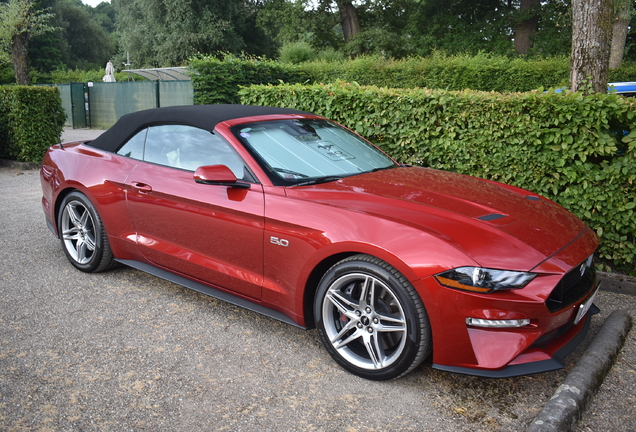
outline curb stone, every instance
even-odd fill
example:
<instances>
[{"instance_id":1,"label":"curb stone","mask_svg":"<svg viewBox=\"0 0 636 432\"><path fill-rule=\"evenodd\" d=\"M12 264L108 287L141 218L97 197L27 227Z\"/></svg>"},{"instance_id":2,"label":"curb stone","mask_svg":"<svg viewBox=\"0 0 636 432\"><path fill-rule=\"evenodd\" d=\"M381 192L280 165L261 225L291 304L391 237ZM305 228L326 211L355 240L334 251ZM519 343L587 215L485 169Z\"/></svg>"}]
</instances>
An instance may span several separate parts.
<instances>
[{"instance_id":1,"label":"curb stone","mask_svg":"<svg viewBox=\"0 0 636 432\"><path fill-rule=\"evenodd\" d=\"M624 310L616 310L608 317L597 335L576 365L556 391L543 409L528 428L526 432L552 432L573 431L583 412L602 383L605 377L613 365L618 354L623 345L632 325L631 318Z\"/></svg>"},{"instance_id":2,"label":"curb stone","mask_svg":"<svg viewBox=\"0 0 636 432\"><path fill-rule=\"evenodd\" d=\"M597 272L598 276L601 282L601 290L616 293L636 296L636 278L624 275L601 272Z\"/></svg>"}]
</instances>

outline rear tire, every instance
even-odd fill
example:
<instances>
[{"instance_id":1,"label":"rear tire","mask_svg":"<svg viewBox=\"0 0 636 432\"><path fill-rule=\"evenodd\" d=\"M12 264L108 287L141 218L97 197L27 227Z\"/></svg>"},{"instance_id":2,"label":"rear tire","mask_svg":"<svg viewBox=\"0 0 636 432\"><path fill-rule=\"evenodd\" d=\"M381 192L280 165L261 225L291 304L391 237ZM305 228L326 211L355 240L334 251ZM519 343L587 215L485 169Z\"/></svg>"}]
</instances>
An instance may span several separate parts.
<instances>
[{"instance_id":1,"label":"rear tire","mask_svg":"<svg viewBox=\"0 0 636 432\"><path fill-rule=\"evenodd\" d=\"M76 191L67 195L62 202L59 215L58 226L62 247L69 261L78 269L84 272L100 272L106 270L115 264L106 233L101 220L95 208L88 198L82 193Z\"/></svg>"},{"instance_id":2,"label":"rear tire","mask_svg":"<svg viewBox=\"0 0 636 432\"><path fill-rule=\"evenodd\" d=\"M333 266L323 277L317 289L314 305L314 312L319 335L327 350L337 363L350 372L366 379L383 380L399 377L409 372L419 365L431 353L431 335L428 317L421 299L409 281L393 267L380 259L367 255L356 255L341 261Z\"/></svg>"}]
</instances>

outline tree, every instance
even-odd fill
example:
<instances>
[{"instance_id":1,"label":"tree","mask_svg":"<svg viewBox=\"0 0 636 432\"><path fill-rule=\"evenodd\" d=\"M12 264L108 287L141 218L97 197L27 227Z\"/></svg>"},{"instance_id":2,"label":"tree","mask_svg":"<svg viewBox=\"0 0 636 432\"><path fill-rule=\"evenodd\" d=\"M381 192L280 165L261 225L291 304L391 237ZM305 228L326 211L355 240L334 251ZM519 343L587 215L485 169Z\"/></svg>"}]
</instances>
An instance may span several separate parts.
<instances>
[{"instance_id":1,"label":"tree","mask_svg":"<svg viewBox=\"0 0 636 432\"><path fill-rule=\"evenodd\" d=\"M265 39L265 35L256 28L255 16L261 4L255 0L226 0L220 1L198 0L129 0L116 2L117 20L121 49L125 52L129 52L131 59L137 67L152 66L176 66L184 64L190 57L199 54L213 54L218 52L239 53L244 50L251 54L261 55L259 44ZM251 38L252 45L247 40Z\"/></svg>"},{"instance_id":2,"label":"tree","mask_svg":"<svg viewBox=\"0 0 636 432\"><path fill-rule=\"evenodd\" d=\"M572 36L572 13L570 0L542 0L540 9L539 20L536 32L531 39L532 45L528 53L529 55L550 56L570 56L571 52Z\"/></svg>"},{"instance_id":3,"label":"tree","mask_svg":"<svg viewBox=\"0 0 636 432\"><path fill-rule=\"evenodd\" d=\"M531 56L564 56L572 54L572 0L261 0L264 6L259 13L259 25L279 44L294 42L308 42L318 50L330 47L352 56L363 54L380 54L388 57L425 56L440 50L448 55L486 53L509 55L516 53ZM636 53L636 30L628 40L626 52L633 57Z\"/></svg>"},{"instance_id":4,"label":"tree","mask_svg":"<svg viewBox=\"0 0 636 432\"><path fill-rule=\"evenodd\" d=\"M91 17L90 8L80 3L76 0L57 0L55 10L59 20L59 25L62 29L64 39L68 47L63 56L64 63L70 68L92 69L97 68L104 68L115 52L115 43L112 37Z\"/></svg>"},{"instance_id":5,"label":"tree","mask_svg":"<svg viewBox=\"0 0 636 432\"><path fill-rule=\"evenodd\" d=\"M511 51L512 45L510 38L513 30L511 26L511 14L514 10L512 2L497 0L426 0L418 3L409 17L409 25L407 30L412 36L418 54L425 55L435 51L443 51L449 54L462 53L474 54L481 52L507 54Z\"/></svg>"},{"instance_id":6,"label":"tree","mask_svg":"<svg viewBox=\"0 0 636 432\"><path fill-rule=\"evenodd\" d=\"M110 3L105 1L94 7L88 7L89 12L91 16L107 33L111 34L116 31L116 12L114 6Z\"/></svg>"},{"instance_id":7,"label":"tree","mask_svg":"<svg viewBox=\"0 0 636 432\"><path fill-rule=\"evenodd\" d=\"M607 85L610 45L611 44L614 15L613 0L572 0L572 44L570 85L572 92L581 89L586 90L583 85L588 80L594 92L607 93Z\"/></svg>"},{"instance_id":8,"label":"tree","mask_svg":"<svg viewBox=\"0 0 636 432\"><path fill-rule=\"evenodd\" d=\"M615 19L614 22L609 64L609 69L615 69L620 66L623 58L629 26L634 10L634 0L614 0Z\"/></svg>"},{"instance_id":9,"label":"tree","mask_svg":"<svg viewBox=\"0 0 636 432\"><path fill-rule=\"evenodd\" d=\"M516 28L514 42L515 48L518 54L527 54L531 46L531 38L536 32L539 20L539 16L538 11L541 6L541 0L521 0L519 12L521 19Z\"/></svg>"},{"instance_id":10,"label":"tree","mask_svg":"<svg viewBox=\"0 0 636 432\"><path fill-rule=\"evenodd\" d=\"M53 15L45 11L35 11L32 0L10 0L5 3L0 3L0 39L4 50L10 49L12 62L17 85L29 85L30 81L29 75L28 52L28 44L30 37L52 31L55 29L47 24Z\"/></svg>"},{"instance_id":11,"label":"tree","mask_svg":"<svg viewBox=\"0 0 636 432\"><path fill-rule=\"evenodd\" d=\"M342 35L333 30L337 23L331 11L320 5L316 8L307 0L290 1L286 0L269 0L264 3L264 7L258 11L257 26L279 47L286 44L299 42L308 43L317 49L331 48L336 49L342 46Z\"/></svg>"},{"instance_id":12,"label":"tree","mask_svg":"<svg viewBox=\"0 0 636 432\"><path fill-rule=\"evenodd\" d=\"M354 6L352 1L336 0L340 17L340 22L342 26L345 43L349 42L353 37L360 32L360 23L358 17L357 8Z\"/></svg>"},{"instance_id":13,"label":"tree","mask_svg":"<svg viewBox=\"0 0 636 432\"><path fill-rule=\"evenodd\" d=\"M111 60L116 52L117 42L114 32L114 7L108 3L103 3L94 8L83 4L80 0L39 0L40 4L50 10L55 16L51 19L50 24L56 27L55 31L32 38L29 44L29 58L31 67L43 73L48 73L57 69L103 69L107 61Z\"/></svg>"}]
</instances>

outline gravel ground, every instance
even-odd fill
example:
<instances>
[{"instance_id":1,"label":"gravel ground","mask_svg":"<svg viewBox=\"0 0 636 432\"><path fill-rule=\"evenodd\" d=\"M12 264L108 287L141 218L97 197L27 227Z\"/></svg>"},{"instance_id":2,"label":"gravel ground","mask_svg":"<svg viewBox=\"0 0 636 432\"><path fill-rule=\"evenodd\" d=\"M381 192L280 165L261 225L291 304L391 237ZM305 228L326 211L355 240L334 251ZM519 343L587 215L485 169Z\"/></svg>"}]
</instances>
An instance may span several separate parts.
<instances>
[{"instance_id":1,"label":"gravel ground","mask_svg":"<svg viewBox=\"0 0 636 432\"><path fill-rule=\"evenodd\" d=\"M404 378L387 382L369 382L342 371L323 349L314 330L305 331L193 292L124 266L99 274L85 274L75 270L65 259L58 240L47 230L40 205L39 172L0 167L0 431L105 430L223 430L266 431L298 429L324 431L518 431L526 428L558 387L610 312L623 308L636 318L636 297L601 291L596 302L603 312L594 318L590 337L566 359L565 370L524 377L496 380L464 376L432 370L426 363ZM636 341L632 330L619 359L581 423L580 431L636 430Z\"/></svg>"}]
</instances>

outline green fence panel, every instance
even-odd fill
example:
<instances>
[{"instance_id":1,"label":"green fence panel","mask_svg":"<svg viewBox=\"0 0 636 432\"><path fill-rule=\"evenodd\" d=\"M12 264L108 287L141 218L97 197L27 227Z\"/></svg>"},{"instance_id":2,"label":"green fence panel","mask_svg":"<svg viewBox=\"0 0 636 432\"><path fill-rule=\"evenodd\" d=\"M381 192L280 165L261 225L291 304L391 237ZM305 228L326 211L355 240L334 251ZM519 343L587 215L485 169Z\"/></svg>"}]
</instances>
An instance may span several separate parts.
<instances>
[{"instance_id":1,"label":"green fence panel","mask_svg":"<svg viewBox=\"0 0 636 432\"><path fill-rule=\"evenodd\" d=\"M86 98L87 96L84 83L68 83L66 84L37 84L45 86L57 87L60 93L62 103L62 107L66 115L66 119L64 127L81 128L85 128L88 126L87 121L87 111L88 107Z\"/></svg>"},{"instance_id":2,"label":"green fence panel","mask_svg":"<svg viewBox=\"0 0 636 432\"><path fill-rule=\"evenodd\" d=\"M193 90L191 81L131 81L127 82L105 83L95 83L89 84L89 98L90 128L109 128L123 115L141 110L163 106L188 105L193 105Z\"/></svg>"},{"instance_id":3,"label":"green fence panel","mask_svg":"<svg viewBox=\"0 0 636 432\"><path fill-rule=\"evenodd\" d=\"M143 81L137 82L129 81L131 82L97 83L89 84L89 102L90 122L91 128L105 129L111 126L122 116L129 113L151 108L157 107L157 100L156 83L151 81Z\"/></svg>"},{"instance_id":4,"label":"green fence panel","mask_svg":"<svg viewBox=\"0 0 636 432\"><path fill-rule=\"evenodd\" d=\"M193 91L192 82L188 80L182 81L179 80L175 81L158 81L159 85L160 103L158 104L162 107L181 105L193 105Z\"/></svg>"},{"instance_id":5,"label":"green fence panel","mask_svg":"<svg viewBox=\"0 0 636 432\"><path fill-rule=\"evenodd\" d=\"M85 83L70 83L70 92L72 111L72 128L87 128L86 99Z\"/></svg>"},{"instance_id":6,"label":"green fence panel","mask_svg":"<svg viewBox=\"0 0 636 432\"><path fill-rule=\"evenodd\" d=\"M62 106L66 115L64 127L73 127L73 112L72 108L71 85L69 84L59 84L55 86L59 89L62 102Z\"/></svg>"}]
</instances>

